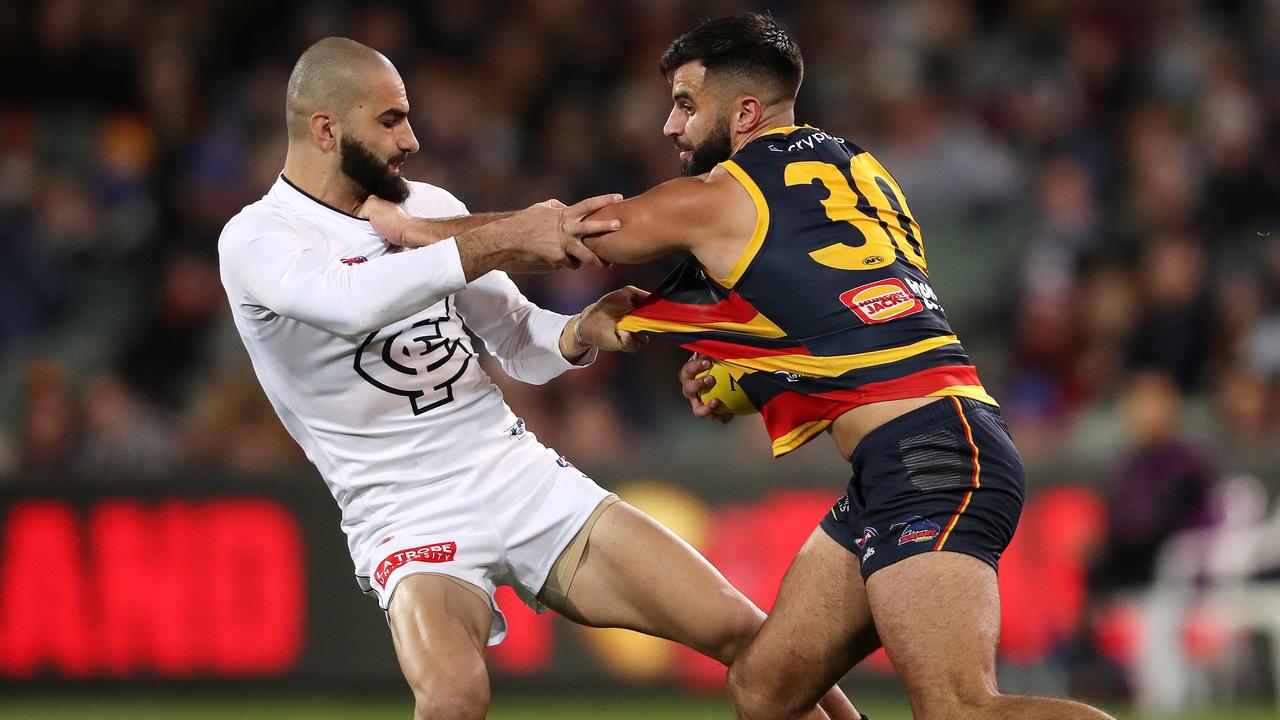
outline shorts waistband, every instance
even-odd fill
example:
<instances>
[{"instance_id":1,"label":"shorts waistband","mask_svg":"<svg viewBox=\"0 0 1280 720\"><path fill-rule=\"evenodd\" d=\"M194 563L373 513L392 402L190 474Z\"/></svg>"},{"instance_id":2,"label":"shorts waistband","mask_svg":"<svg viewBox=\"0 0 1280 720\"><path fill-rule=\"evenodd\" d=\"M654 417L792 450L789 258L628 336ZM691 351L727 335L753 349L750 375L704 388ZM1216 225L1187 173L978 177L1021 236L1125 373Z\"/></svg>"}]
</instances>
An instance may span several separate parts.
<instances>
[{"instance_id":1,"label":"shorts waistband","mask_svg":"<svg viewBox=\"0 0 1280 720\"><path fill-rule=\"evenodd\" d=\"M865 435L856 446L851 456L851 463L857 467L861 455L895 443L903 437L916 434L959 417L956 407L956 401L965 412L975 409L990 411L997 411L997 407L969 398L948 396L906 413L886 422Z\"/></svg>"}]
</instances>

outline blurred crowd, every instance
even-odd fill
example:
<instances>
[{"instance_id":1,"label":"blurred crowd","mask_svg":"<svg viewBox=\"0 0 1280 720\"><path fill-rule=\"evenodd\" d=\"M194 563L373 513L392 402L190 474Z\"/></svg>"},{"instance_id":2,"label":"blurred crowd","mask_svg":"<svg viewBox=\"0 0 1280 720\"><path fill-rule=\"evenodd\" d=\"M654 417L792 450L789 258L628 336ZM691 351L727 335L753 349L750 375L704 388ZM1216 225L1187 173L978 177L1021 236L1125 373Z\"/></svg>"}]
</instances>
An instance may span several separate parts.
<instances>
[{"instance_id":1,"label":"blurred crowd","mask_svg":"<svg viewBox=\"0 0 1280 720\"><path fill-rule=\"evenodd\" d=\"M420 3L42 0L0 4L0 235L6 267L0 288L0 477L45 481L173 480L194 471L282 474L307 468L260 392L233 328L217 274L216 240L224 222L267 190L284 162L284 83L298 54L320 36L347 35L383 51L404 75L421 150L406 166L408 176L444 186L477 211L517 208L551 197L569 201L604 192L636 193L675 174L678 159L661 129L670 101L656 61L670 41L702 19L745 9L768 10L792 28L808 64L796 117L868 148L896 175L923 227L935 288L1006 414L1037 481L1080 480L1107 488L1126 518L1180 526L1202 521L1212 478L1241 469L1280 477L1280 45L1280 5L1264 0L1109 2L1102 0L803 2L530 0ZM614 357L541 388L501 385L532 430L599 476L663 453L696 452L710 431L694 426L673 378L683 355L654 346L637 356ZM519 278L527 294L544 306L571 313L620 283L654 287L667 268L660 265ZM748 418L722 430L716 448L742 447L744 458L765 458L763 430ZM1176 517L1140 501L1169 487ZM842 476L810 478L810 484L841 484Z\"/></svg>"}]
</instances>

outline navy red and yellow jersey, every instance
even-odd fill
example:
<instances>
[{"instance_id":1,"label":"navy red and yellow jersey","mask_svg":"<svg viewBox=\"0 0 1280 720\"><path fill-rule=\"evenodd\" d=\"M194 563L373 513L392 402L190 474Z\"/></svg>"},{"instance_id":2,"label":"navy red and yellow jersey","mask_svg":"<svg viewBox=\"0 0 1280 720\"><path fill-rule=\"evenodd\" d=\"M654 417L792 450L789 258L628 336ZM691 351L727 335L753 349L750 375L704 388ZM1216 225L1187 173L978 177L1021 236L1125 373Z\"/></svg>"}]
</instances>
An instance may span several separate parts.
<instances>
[{"instance_id":1,"label":"navy red and yellow jersey","mask_svg":"<svg viewBox=\"0 0 1280 720\"><path fill-rule=\"evenodd\" d=\"M930 285L921 232L892 176L867 151L821 130L807 126L778 128L752 141L720 165L744 186L755 205L758 220L748 244L726 278L715 277L692 257L682 262L643 305L624 318L618 327L664 337L722 362L763 416L775 457L792 451L825 430L836 417L853 408L873 402L929 396L960 396L995 405L951 327Z\"/></svg>"}]
</instances>

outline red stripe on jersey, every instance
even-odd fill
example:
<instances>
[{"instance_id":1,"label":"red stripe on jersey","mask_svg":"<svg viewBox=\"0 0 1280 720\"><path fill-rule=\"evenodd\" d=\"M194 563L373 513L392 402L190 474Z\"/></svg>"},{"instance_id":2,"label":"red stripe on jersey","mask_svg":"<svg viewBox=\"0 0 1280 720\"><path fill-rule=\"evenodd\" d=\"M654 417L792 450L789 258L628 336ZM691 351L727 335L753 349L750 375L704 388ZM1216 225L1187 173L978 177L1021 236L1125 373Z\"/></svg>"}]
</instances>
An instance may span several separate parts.
<instances>
[{"instance_id":1,"label":"red stripe on jersey","mask_svg":"<svg viewBox=\"0 0 1280 720\"><path fill-rule=\"evenodd\" d=\"M707 339L684 343L682 347L691 351L705 354L717 359L732 363L734 359L741 359L787 355L810 355L809 350L802 346L775 348L764 348L718 340Z\"/></svg>"},{"instance_id":2,"label":"red stripe on jersey","mask_svg":"<svg viewBox=\"0 0 1280 720\"><path fill-rule=\"evenodd\" d=\"M771 438L775 440L784 436L799 425L816 420L832 420L851 409L871 403L928 396L932 393L955 385L981 385L976 369L972 366L942 366L884 381L862 385L858 387L811 394L795 392L783 392L769 400L760 411Z\"/></svg>"},{"instance_id":3,"label":"red stripe on jersey","mask_svg":"<svg viewBox=\"0 0 1280 720\"><path fill-rule=\"evenodd\" d=\"M926 396L931 393L948 387L962 385L981 385L976 368L970 364L963 366L943 366L931 368L894 379L865 384L852 391L843 390L824 393L819 396L842 400L847 392L858 395L859 404L895 399Z\"/></svg>"},{"instance_id":4,"label":"red stripe on jersey","mask_svg":"<svg viewBox=\"0 0 1280 720\"><path fill-rule=\"evenodd\" d=\"M730 293L726 299L714 304L697 304L676 302L651 296L644 304L629 313L637 317L691 324L704 324L720 322L748 323L760 313L737 293Z\"/></svg>"},{"instance_id":5,"label":"red stripe on jersey","mask_svg":"<svg viewBox=\"0 0 1280 720\"><path fill-rule=\"evenodd\" d=\"M854 406L813 395L806 395L794 392L783 392L768 401L761 410L762 417L771 439L776 441L804 423L819 420L831 420Z\"/></svg>"}]
</instances>

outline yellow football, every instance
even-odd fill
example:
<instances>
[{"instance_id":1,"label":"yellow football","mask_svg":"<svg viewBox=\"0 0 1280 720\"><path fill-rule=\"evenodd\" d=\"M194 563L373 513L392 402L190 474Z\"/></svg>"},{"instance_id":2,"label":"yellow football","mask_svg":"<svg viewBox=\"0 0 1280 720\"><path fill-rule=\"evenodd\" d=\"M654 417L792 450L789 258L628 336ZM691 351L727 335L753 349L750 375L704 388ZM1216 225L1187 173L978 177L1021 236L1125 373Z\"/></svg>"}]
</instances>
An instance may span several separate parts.
<instances>
[{"instance_id":1,"label":"yellow football","mask_svg":"<svg viewBox=\"0 0 1280 720\"><path fill-rule=\"evenodd\" d=\"M732 368L720 362L712 361L711 367L697 375L698 379L709 375L715 379L715 385L700 392L703 402L707 403L714 399L720 401L719 413L735 415L757 414L758 410L752 403L738 382L744 372L736 368Z\"/></svg>"}]
</instances>

